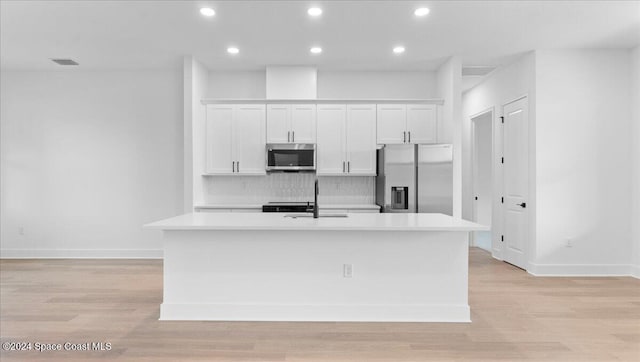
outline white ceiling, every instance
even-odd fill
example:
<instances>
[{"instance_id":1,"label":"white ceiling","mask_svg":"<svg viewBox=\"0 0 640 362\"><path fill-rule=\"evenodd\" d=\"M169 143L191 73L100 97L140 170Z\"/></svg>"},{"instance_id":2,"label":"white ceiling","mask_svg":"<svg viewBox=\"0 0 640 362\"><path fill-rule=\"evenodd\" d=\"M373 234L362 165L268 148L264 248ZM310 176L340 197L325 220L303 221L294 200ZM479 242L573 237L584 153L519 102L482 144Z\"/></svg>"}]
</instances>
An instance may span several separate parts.
<instances>
[{"instance_id":1,"label":"white ceiling","mask_svg":"<svg viewBox=\"0 0 640 362\"><path fill-rule=\"evenodd\" d=\"M79 62L82 69L154 69L180 67L183 55L192 54L212 69L260 69L269 64L317 65L321 69L434 70L450 55L461 55L464 65L501 65L528 50L558 48L629 48L640 44L640 1L327 1L9 1L0 2L0 66L4 69L61 69L48 58L71 58ZM311 5L319 5L325 11L319 19L310 18L305 11ZM218 12L213 18L205 18L198 12L202 5L210 5ZM413 10L420 5L427 5L432 12L424 18L414 17ZM403 44L407 51L399 57L391 52L392 46ZM225 49L232 45L240 47L240 54L231 57ZM309 47L321 45L324 53L314 56L309 53Z\"/></svg>"}]
</instances>

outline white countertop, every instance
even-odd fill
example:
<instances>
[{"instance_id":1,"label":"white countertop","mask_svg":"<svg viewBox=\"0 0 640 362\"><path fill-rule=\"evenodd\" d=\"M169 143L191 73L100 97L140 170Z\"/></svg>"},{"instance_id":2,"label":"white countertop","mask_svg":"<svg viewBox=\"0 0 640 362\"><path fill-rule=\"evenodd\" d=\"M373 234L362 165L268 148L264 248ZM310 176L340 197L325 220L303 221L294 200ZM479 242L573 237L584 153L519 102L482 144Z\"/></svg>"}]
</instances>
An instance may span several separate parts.
<instances>
[{"instance_id":1,"label":"white countertop","mask_svg":"<svg viewBox=\"0 0 640 362\"><path fill-rule=\"evenodd\" d=\"M260 209L261 211L263 205L261 204L202 204L193 206L196 209ZM320 204L320 209L358 209L375 210L379 210L381 206L374 204Z\"/></svg>"},{"instance_id":2,"label":"white countertop","mask_svg":"<svg viewBox=\"0 0 640 362\"><path fill-rule=\"evenodd\" d=\"M256 213L251 215L236 213L190 213L144 225L145 228L167 230L302 230L306 231L317 230L333 231L337 230L352 231L488 231L489 227L442 214L381 213L350 213L347 217L314 219L310 217L300 218L285 217L286 213Z\"/></svg>"}]
</instances>

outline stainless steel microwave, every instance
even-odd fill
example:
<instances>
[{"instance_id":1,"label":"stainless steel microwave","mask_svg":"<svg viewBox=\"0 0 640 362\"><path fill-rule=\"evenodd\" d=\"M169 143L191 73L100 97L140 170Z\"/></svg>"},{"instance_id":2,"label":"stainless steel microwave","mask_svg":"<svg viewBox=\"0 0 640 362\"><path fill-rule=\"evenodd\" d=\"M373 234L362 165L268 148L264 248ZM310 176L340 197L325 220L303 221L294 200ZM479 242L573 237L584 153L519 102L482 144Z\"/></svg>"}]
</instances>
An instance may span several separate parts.
<instances>
[{"instance_id":1,"label":"stainless steel microwave","mask_svg":"<svg viewBox=\"0 0 640 362\"><path fill-rule=\"evenodd\" d=\"M315 144L267 144L266 161L266 171L288 171L292 172L307 171L314 171L316 168Z\"/></svg>"}]
</instances>

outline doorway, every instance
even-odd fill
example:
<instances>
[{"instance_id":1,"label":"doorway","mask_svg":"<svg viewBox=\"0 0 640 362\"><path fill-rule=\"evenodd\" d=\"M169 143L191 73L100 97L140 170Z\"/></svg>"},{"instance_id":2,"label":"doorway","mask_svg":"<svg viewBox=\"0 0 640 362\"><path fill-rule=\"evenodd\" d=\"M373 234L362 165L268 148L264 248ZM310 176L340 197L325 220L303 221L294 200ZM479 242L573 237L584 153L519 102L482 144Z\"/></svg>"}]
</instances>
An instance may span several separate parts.
<instances>
[{"instance_id":1,"label":"doorway","mask_svg":"<svg viewBox=\"0 0 640 362\"><path fill-rule=\"evenodd\" d=\"M473 220L481 225L492 226L493 194L493 135L493 123L494 113L492 108L471 118L472 130L472 162L473 198L472 202ZM472 246L491 252L492 248L492 231L478 231L472 233Z\"/></svg>"},{"instance_id":2,"label":"doorway","mask_svg":"<svg viewBox=\"0 0 640 362\"><path fill-rule=\"evenodd\" d=\"M529 163L528 116L528 101L525 96L503 106L503 202L502 206L503 224L503 260L518 267L526 270L529 229L528 207Z\"/></svg>"}]
</instances>

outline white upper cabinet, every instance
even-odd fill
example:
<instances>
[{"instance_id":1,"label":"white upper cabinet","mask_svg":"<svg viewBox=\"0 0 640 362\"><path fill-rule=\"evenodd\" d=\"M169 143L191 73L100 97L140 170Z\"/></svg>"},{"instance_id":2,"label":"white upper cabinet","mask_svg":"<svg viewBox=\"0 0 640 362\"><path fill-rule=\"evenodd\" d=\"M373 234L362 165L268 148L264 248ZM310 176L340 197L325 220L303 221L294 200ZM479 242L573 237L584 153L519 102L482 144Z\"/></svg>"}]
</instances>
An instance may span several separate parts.
<instances>
[{"instance_id":1,"label":"white upper cabinet","mask_svg":"<svg viewBox=\"0 0 640 362\"><path fill-rule=\"evenodd\" d=\"M238 105L234 119L234 137L236 149L236 173L243 174L253 174L260 175L266 174L265 167L266 158L265 157L266 148L265 135L265 105Z\"/></svg>"},{"instance_id":2,"label":"white upper cabinet","mask_svg":"<svg viewBox=\"0 0 640 362\"><path fill-rule=\"evenodd\" d=\"M299 105L293 105L292 108L291 127L292 133L292 142L297 143L316 143L316 105L308 104L307 105L301 104Z\"/></svg>"},{"instance_id":3,"label":"white upper cabinet","mask_svg":"<svg viewBox=\"0 0 640 362\"><path fill-rule=\"evenodd\" d=\"M257 104L250 104L224 105L207 105L206 130L206 161L205 170L206 174L230 175L265 175L265 105Z\"/></svg>"},{"instance_id":4,"label":"white upper cabinet","mask_svg":"<svg viewBox=\"0 0 640 362\"><path fill-rule=\"evenodd\" d=\"M351 175L375 175L376 171L376 106L371 104L364 104L360 105L351 105L347 106L347 125L346 123L347 135L347 172Z\"/></svg>"},{"instance_id":5,"label":"white upper cabinet","mask_svg":"<svg viewBox=\"0 0 640 362\"><path fill-rule=\"evenodd\" d=\"M437 105L431 104L379 104L377 107L377 144L420 144L437 143Z\"/></svg>"},{"instance_id":6,"label":"white upper cabinet","mask_svg":"<svg viewBox=\"0 0 640 362\"><path fill-rule=\"evenodd\" d=\"M346 105L333 105L325 104L317 106L317 145L316 149L317 165L317 175L341 175L345 173L346 169L346 141L345 136L346 130L345 126L346 122Z\"/></svg>"},{"instance_id":7,"label":"white upper cabinet","mask_svg":"<svg viewBox=\"0 0 640 362\"><path fill-rule=\"evenodd\" d=\"M279 104L269 104L267 107L267 143L286 143L290 142L291 132L291 126L290 122L291 116L291 108L289 105Z\"/></svg>"},{"instance_id":8,"label":"white upper cabinet","mask_svg":"<svg viewBox=\"0 0 640 362\"><path fill-rule=\"evenodd\" d=\"M205 143L206 147L205 170L206 174L231 174L235 169L235 163L232 138L233 131L234 105L208 105L206 109L206 139Z\"/></svg>"},{"instance_id":9,"label":"white upper cabinet","mask_svg":"<svg viewBox=\"0 0 640 362\"><path fill-rule=\"evenodd\" d=\"M407 107L407 143L424 144L437 143L437 106L432 104L409 104Z\"/></svg>"},{"instance_id":10,"label":"white upper cabinet","mask_svg":"<svg viewBox=\"0 0 640 362\"><path fill-rule=\"evenodd\" d=\"M377 106L377 144L401 144L406 142L406 105L402 104L381 104Z\"/></svg>"},{"instance_id":11,"label":"white upper cabinet","mask_svg":"<svg viewBox=\"0 0 640 362\"><path fill-rule=\"evenodd\" d=\"M376 169L376 105L330 105L318 105L317 114L317 175L375 175Z\"/></svg>"},{"instance_id":12,"label":"white upper cabinet","mask_svg":"<svg viewBox=\"0 0 640 362\"><path fill-rule=\"evenodd\" d=\"M316 104L297 104L293 105L285 104L271 104L267 106L267 143L316 143Z\"/></svg>"}]
</instances>

